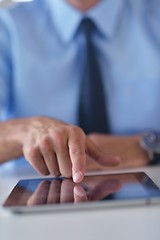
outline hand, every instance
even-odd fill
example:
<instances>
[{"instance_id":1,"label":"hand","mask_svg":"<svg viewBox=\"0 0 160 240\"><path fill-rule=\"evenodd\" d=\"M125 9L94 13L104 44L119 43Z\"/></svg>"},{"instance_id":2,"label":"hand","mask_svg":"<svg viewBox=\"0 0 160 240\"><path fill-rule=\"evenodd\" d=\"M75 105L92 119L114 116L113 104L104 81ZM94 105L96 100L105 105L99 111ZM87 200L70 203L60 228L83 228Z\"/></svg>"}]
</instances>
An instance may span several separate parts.
<instances>
[{"instance_id":1,"label":"hand","mask_svg":"<svg viewBox=\"0 0 160 240\"><path fill-rule=\"evenodd\" d=\"M71 179L55 180L51 181L46 179L41 182L33 193L28 199L27 201L27 205L31 206L36 205L47 204L66 203L70 203L74 202L75 203L91 201L97 201L101 200L106 197L110 194L118 191L121 187L121 183L116 179L100 179L98 182L95 176L95 182L93 178L92 178L91 182L87 182L79 184L75 184Z\"/></svg>"},{"instance_id":2,"label":"hand","mask_svg":"<svg viewBox=\"0 0 160 240\"><path fill-rule=\"evenodd\" d=\"M25 157L36 170L45 175L51 174L57 176L62 175L66 177L73 177L74 182L81 182L84 176L85 171L86 167L86 160L87 156L88 156L100 164L110 166L114 166L119 164L120 158L104 154L96 144L89 138L88 138L80 128L72 125L67 124L61 121L46 117L37 117L28 119L26 130L23 136L21 141L23 146L23 153Z\"/></svg>"},{"instance_id":3,"label":"hand","mask_svg":"<svg viewBox=\"0 0 160 240\"><path fill-rule=\"evenodd\" d=\"M99 149L108 155L116 155L120 157L121 159L121 163L115 168L126 168L139 167L147 165L149 162L149 158L147 153L140 146L141 135L129 136L112 136L101 134L91 134L88 136L99 148ZM91 161L93 160L89 158L87 160L87 167L86 165L87 170L91 170L110 169L107 167L101 166L95 162Z\"/></svg>"}]
</instances>

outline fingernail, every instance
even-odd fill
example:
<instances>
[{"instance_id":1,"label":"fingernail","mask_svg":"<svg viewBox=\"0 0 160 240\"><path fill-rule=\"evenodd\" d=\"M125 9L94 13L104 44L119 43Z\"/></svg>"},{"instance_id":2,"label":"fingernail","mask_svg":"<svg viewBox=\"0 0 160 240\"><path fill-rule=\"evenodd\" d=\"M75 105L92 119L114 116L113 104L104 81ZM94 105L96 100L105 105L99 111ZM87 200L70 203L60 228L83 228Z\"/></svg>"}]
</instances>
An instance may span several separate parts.
<instances>
[{"instance_id":1,"label":"fingernail","mask_svg":"<svg viewBox=\"0 0 160 240\"><path fill-rule=\"evenodd\" d=\"M117 156L114 156L113 158L113 162L112 160L113 164L120 164L121 160L121 158Z\"/></svg>"},{"instance_id":2,"label":"fingernail","mask_svg":"<svg viewBox=\"0 0 160 240\"><path fill-rule=\"evenodd\" d=\"M81 182L83 178L83 175L81 171L78 171L74 173L73 177L73 181L76 183Z\"/></svg>"},{"instance_id":3,"label":"fingernail","mask_svg":"<svg viewBox=\"0 0 160 240\"><path fill-rule=\"evenodd\" d=\"M120 162L121 160L121 158L117 156L115 157L115 161Z\"/></svg>"},{"instance_id":4,"label":"fingernail","mask_svg":"<svg viewBox=\"0 0 160 240\"><path fill-rule=\"evenodd\" d=\"M76 186L75 185L74 192L77 196L82 197L85 195L84 192L80 187Z\"/></svg>"}]
</instances>

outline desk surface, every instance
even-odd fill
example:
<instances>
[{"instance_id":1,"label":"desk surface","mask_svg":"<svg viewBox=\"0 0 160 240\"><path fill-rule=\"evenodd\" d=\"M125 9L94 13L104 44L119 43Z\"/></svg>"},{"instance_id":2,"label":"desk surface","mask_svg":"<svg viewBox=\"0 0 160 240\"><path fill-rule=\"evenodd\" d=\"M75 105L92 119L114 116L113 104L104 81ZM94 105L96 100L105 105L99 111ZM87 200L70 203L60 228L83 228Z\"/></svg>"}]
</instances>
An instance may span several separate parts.
<instances>
[{"instance_id":1,"label":"desk surface","mask_svg":"<svg viewBox=\"0 0 160 240\"><path fill-rule=\"evenodd\" d=\"M70 240L74 239L79 240L85 239L90 240L108 239L115 240L115 239L122 240L128 239L133 240L137 239L146 240L160 240L160 205L155 206L131 207L124 208L81 211L54 213L19 215L9 214L4 211L0 211L0 239L5 240L21 240L36 239L40 240L45 239L55 239L60 240L65 239ZM18 180L22 178L38 177L40 176L31 171L26 171L22 169L16 172L7 170L7 171L0 167L0 205L2 203ZM147 167L142 169L133 169L140 171L145 171L157 184L160 188L160 167Z\"/></svg>"}]
</instances>

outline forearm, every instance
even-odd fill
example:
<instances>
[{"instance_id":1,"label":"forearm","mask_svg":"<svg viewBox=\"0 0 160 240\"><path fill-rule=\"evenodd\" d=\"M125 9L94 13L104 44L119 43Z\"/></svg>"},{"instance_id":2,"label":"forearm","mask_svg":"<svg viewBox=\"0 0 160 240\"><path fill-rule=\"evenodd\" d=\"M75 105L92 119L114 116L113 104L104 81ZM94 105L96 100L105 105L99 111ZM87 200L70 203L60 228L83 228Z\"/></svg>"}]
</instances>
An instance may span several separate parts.
<instances>
[{"instance_id":1,"label":"forearm","mask_svg":"<svg viewBox=\"0 0 160 240\"><path fill-rule=\"evenodd\" d=\"M0 163L6 162L6 161L17 158L23 155L22 150L22 138L25 133L26 129L26 120L24 119L19 119L17 120L11 120L3 122L0 122Z\"/></svg>"},{"instance_id":2,"label":"forearm","mask_svg":"<svg viewBox=\"0 0 160 240\"><path fill-rule=\"evenodd\" d=\"M149 158L147 152L140 147L140 142L142 137L141 135L129 136L111 136L96 134L91 134L89 137L98 145L100 149L108 155L116 155L120 157L121 159L121 163L117 166L118 170L120 168L128 168L139 167L147 165L149 162ZM90 159L88 159L87 164L87 170L99 170L110 169L110 168L98 165L98 164Z\"/></svg>"}]
</instances>

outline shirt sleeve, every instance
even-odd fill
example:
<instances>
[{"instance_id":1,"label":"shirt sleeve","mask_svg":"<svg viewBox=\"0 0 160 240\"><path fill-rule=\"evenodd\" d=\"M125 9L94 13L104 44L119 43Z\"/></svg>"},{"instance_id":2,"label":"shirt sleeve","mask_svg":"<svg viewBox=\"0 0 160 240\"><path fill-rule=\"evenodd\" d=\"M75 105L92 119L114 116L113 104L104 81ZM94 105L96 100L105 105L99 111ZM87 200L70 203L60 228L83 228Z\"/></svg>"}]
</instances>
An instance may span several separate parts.
<instances>
[{"instance_id":1,"label":"shirt sleeve","mask_svg":"<svg viewBox=\"0 0 160 240\"><path fill-rule=\"evenodd\" d=\"M11 49L10 36L9 29L7 25L7 14L6 16L4 12L2 14L0 11L0 121L6 120L9 116L11 113L11 87L12 75L11 52L12 52Z\"/></svg>"}]
</instances>

